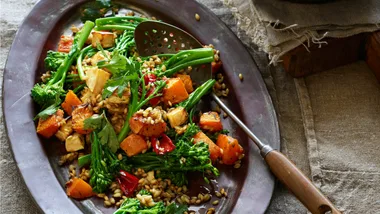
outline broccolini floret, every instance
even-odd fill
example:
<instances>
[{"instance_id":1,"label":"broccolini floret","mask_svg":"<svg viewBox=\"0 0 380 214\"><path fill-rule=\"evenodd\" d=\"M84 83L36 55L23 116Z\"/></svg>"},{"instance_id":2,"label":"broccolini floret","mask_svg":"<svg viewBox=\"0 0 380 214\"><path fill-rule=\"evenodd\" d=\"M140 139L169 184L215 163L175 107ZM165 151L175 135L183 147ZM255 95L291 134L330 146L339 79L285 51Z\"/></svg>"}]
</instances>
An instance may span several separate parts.
<instances>
[{"instance_id":1,"label":"broccolini floret","mask_svg":"<svg viewBox=\"0 0 380 214\"><path fill-rule=\"evenodd\" d=\"M45 68L50 71L57 71L57 70L63 63L67 55L66 53L49 50L47 53L47 55L44 61L45 65Z\"/></svg>"},{"instance_id":2,"label":"broccolini floret","mask_svg":"<svg viewBox=\"0 0 380 214\"><path fill-rule=\"evenodd\" d=\"M146 171L155 170L160 170L158 177L171 179L173 183L179 186L186 184L187 182L185 173L198 171L199 172L203 172L208 171L212 172L215 176L219 176L219 170L213 166L210 157L210 153L207 144L202 142L193 144L191 135L192 137L199 131L199 127L193 123L191 123L184 134L176 139L176 149L173 151L164 155L158 155L153 152L149 152L131 157L128 161L136 168L140 168Z\"/></svg>"},{"instance_id":3,"label":"broccolini floret","mask_svg":"<svg viewBox=\"0 0 380 214\"><path fill-rule=\"evenodd\" d=\"M118 210L115 211L114 214L162 214L167 213L166 210L167 210L163 203L164 202L157 202L154 206L150 207L145 207L141 205L139 200L138 199L130 198L126 198ZM186 208L185 212L188 209ZM174 212L170 212L168 213L172 213Z\"/></svg>"},{"instance_id":4,"label":"broccolini floret","mask_svg":"<svg viewBox=\"0 0 380 214\"><path fill-rule=\"evenodd\" d=\"M91 152L91 168L90 173L91 177L90 180L90 184L93 188L93 191L97 193L102 193L106 191L114 179L113 175L112 174L105 165L106 165L103 159L104 156L102 146L96 133L92 131L91 135L92 135L91 143L92 141L91 147L92 151Z\"/></svg>"}]
</instances>

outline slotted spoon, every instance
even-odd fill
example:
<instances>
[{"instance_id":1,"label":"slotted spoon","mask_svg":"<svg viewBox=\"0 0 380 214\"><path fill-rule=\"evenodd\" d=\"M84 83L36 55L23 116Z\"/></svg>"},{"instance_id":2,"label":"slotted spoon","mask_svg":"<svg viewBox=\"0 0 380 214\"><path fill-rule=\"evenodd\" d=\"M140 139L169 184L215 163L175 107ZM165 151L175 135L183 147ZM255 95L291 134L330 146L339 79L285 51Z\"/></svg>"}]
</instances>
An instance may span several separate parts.
<instances>
[{"instance_id":1,"label":"slotted spoon","mask_svg":"<svg viewBox=\"0 0 380 214\"><path fill-rule=\"evenodd\" d=\"M247 126L212 92L211 96L220 107L232 120L238 124L249 137L258 147L262 156L276 177L285 184L302 203L307 207L310 212L318 214L327 213L337 214L341 213L312 183L289 159L280 152L275 150L270 146L264 143L253 134ZM157 54L174 53L184 50L203 47L201 43L188 33L177 27L162 22L154 21L146 21L141 23L136 27L134 36L137 50L140 56L149 56ZM199 66L193 69L190 75L193 81L199 84L204 82L212 78L211 66L209 64L204 66Z\"/></svg>"}]
</instances>

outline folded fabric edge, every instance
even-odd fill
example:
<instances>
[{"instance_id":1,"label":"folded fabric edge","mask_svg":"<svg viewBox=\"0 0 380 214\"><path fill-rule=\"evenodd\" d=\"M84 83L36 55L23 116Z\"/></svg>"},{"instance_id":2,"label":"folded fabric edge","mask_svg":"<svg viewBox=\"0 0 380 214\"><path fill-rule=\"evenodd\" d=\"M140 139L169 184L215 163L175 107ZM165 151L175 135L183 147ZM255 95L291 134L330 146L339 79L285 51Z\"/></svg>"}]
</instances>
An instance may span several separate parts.
<instances>
[{"instance_id":1,"label":"folded fabric edge","mask_svg":"<svg viewBox=\"0 0 380 214\"><path fill-rule=\"evenodd\" d=\"M264 22L275 23L279 20L282 26L289 26L295 24L297 24L296 28L307 27L305 28L316 26L329 25L346 26L368 24L375 24L380 22L380 13L378 13L380 5L378 0L360 0L338 1L332 1L322 4L301 4L283 0L234 0L238 6L243 1L248 1L258 12L259 19Z\"/></svg>"},{"instance_id":2,"label":"folded fabric edge","mask_svg":"<svg viewBox=\"0 0 380 214\"><path fill-rule=\"evenodd\" d=\"M367 32L371 32L379 30L380 25L373 24L363 25L355 25L350 28L347 26L317 26L314 28L301 28L295 29L295 25L282 28L276 28L276 25L271 25L271 23L266 23L260 20L258 16L255 16L258 14L255 8L249 7L243 4L236 7L234 0L221 0L231 11L234 16L237 20L237 26L250 38L251 42L257 45L259 49L267 53L270 60L269 64L276 64L281 61L281 56L302 44L308 51L311 44L316 44L321 47L328 43L322 39L329 37L334 38L342 38L352 36L356 34ZM242 14L251 14L249 18ZM329 27L333 27L336 29L329 29Z\"/></svg>"},{"instance_id":3,"label":"folded fabric edge","mask_svg":"<svg viewBox=\"0 0 380 214\"><path fill-rule=\"evenodd\" d=\"M263 24L257 17L254 11L251 11L251 7L246 5L242 4L237 7L236 6L234 1L232 0L221 0L221 1L225 6L231 10L232 14L237 20L237 27L247 34L246 35L250 38L250 42L251 42L257 45L259 49L269 54L273 51L270 50L272 49L268 43L268 38L266 30L266 28ZM252 17L253 19L247 18L249 17L242 15L244 14L240 11L247 11L247 9L249 13L253 13Z\"/></svg>"}]
</instances>

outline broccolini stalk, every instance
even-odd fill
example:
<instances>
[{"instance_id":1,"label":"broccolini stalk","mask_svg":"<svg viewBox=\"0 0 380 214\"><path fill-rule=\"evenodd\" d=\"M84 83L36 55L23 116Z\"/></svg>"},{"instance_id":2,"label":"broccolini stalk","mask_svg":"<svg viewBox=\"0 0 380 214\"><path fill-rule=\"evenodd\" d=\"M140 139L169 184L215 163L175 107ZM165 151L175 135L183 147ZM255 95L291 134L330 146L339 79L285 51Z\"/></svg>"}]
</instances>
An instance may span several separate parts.
<instances>
[{"instance_id":1,"label":"broccolini stalk","mask_svg":"<svg viewBox=\"0 0 380 214\"><path fill-rule=\"evenodd\" d=\"M168 60L164 63L166 70L162 72L162 69L160 69L156 72L157 76L165 76L169 77L173 75L180 70L184 69L190 66L192 66L210 63L215 60L214 59L214 53L212 48L200 48L196 49L186 50L181 51L174 55Z\"/></svg>"},{"instance_id":2,"label":"broccolini stalk","mask_svg":"<svg viewBox=\"0 0 380 214\"><path fill-rule=\"evenodd\" d=\"M79 76L81 80L86 80L86 73L85 75L84 70L82 64L83 58L87 52L93 49L92 45L90 45L88 46L83 49L82 50L79 55L77 59L77 69Z\"/></svg>"},{"instance_id":3,"label":"broccolini stalk","mask_svg":"<svg viewBox=\"0 0 380 214\"><path fill-rule=\"evenodd\" d=\"M136 107L138 104L138 89L139 85L137 81L133 80L135 81L130 81L131 94L130 101L128 108L128 111L126 119L120 132L118 136L118 141L121 142L123 141L129 132L130 131L129 120L135 112L134 112Z\"/></svg>"},{"instance_id":4,"label":"broccolini stalk","mask_svg":"<svg viewBox=\"0 0 380 214\"><path fill-rule=\"evenodd\" d=\"M88 20L84 25L82 29L78 32L74 38L73 44L71 49L69 53L65 58L63 62L59 67L57 71L55 72L53 77L45 84L36 84L31 91L31 95L34 101L38 103L41 107L52 105L50 104L54 103L57 96L60 96L66 94L63 88L67 72L75 59L78 56L94 25L94 23Z\"/></svg>"},{"instance_id":5,"label":"broccolini stalk","mask_svg":"<svg viewBox=\"0 0 380 214\"><path fill-rule=\"evenodd\" d=\"M122 17L112 17L102 18L96 19L96 30L125 30L134 31L136 26L141 22L148 19L139 17L131 16L124 16Z\"/></svg>"},{"instance_id":6,"label":"broccolini stalk","mask_svg":"<svg viewBox=\"0 0 380 214\"><path fill-rule=\"evenodd\" d=\"M115 177L121 169L123 170L130 171L131 166L126 164L124 159L119 160L114 153L118 149L118 144L116 136L112 127L108 121L103 113L102 115L98 116L93 116L85 120L85 127L90 127L96 130L91 133L91 155L89 155L79 158L78 163L82 166L86 164L91 161L90 170L91 179L90 180L90 184L93 188L94 192L101 193L105 191L113 181Z\"/></svg>"},{"instance_id":7,"label":"broccolini stalk","mask_svg":"<svg viewBox=\"0 0 380 214\"><path fill-rule=\"evenodd\" d=\"M188 111L189 111L199 102L201 98L211 90L216 81L214 79L210 79L204 83L200 86L194 91L189 95L188 99L178 104L178 105L183 107Z\"/></svg>"},{"instance_id":8,"label":"broccolini stalk","mask_svg":"<svg viewBox=\"0 0 380 214\"><path fill-rule=\"evenodd\" d=\"M85 154L87 155L80 156L78 159L78 167L80 168L87 165L91 163L91 154Z\"/></svg>"}]
</instances>

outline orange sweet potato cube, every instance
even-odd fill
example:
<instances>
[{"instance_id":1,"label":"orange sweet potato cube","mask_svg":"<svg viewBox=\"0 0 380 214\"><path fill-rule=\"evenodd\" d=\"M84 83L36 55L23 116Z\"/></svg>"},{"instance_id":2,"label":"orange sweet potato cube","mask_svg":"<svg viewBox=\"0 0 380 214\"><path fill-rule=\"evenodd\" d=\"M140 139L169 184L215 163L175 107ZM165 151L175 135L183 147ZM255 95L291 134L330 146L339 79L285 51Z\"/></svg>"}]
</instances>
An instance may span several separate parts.
<instances>
[{"instance_id":1,"label":"orange sweet potato cube","mask_svg":"<svg viewBox=\"0 0 380 214\"><path fill-rule=\"evenodd\" d=\"M244 150L243 149L239 143L237 139L231 137L223 134L219 134L217 140L216 144L223 150L222 158L223 164L229 165L233 165L239 158L239 156L243 154Z\"/></svg>"},{"instance_id":2,"label":"orange sweet potato cube","mask_svg":"<svg viewBox=\"0 0 380 214\"><path fill-rule=\"evenodd\" d=\"M61 105L65 112L69 115L71 115L74 107L75 107L82 104L81 100L79 99L75 93L71 90L69 90L69 91L66 95L64 102Z\"/></svg>"},{"instance_id":3,"label":"orange sweet potato cube","mask_svg":"<svg viewBox=\"0 0 380 214\"><path fill-rule=\"evenodd\" d=\"M192 80L190 76L185 74L179 74L175 76L179 78L180 78L184 84L187 92L189 93L193 92L194 88L193 90L193 85Z\"/></svg>"},{"instance_id":4,"label":"orange sweet potato cube","mask_svg":"<svg viewBox=\"0 0 380 214\"><path fill-rule=\"evenodd\" d=\"M130 157L138 154L149 148L148 147L147 143L145 140L142 136L135 134L131 134L121 142L120 147L122 149L126 152L127 156Z\"/></svg>"},{"instance_id":5,"label":"orange sweet potato cube","mask_svg":"<svg viewBox=\"0 0 380 214\"><path fill-rule=\"evenodd\" d=\"M216 160L222 155L222 151L220 147L215 144L208 136L201 131L200 131L193 137L194 139L194 144L196 143L203 142L207 144L208 144L209 148L210 156L211 160L215 161Z\"/></svg>"},{"instance_id":6,"label":"orange sweet potato cube","mask_svg":"<svg viewBox=\"0 0 380 214\"><path fill-rule=\"evenodd\" d=\"M168 103L175 104L179 103L185 100L189 97L189 95L183 82L180 78L171 78L167 80L167 84L165 89L163 91L163 98L164 102L168 104Z\"/></svg>"},{"instance_id":7,"label":"orange sweet potato cube","mask_svg":"<svg viewBox=\"0 0 380 214\"><path fill-rule=\"evenodd\" d=\"M55 134L58 130L60 128L61 122L63 119L64 112L63 111L59 109L56 113L48 117L48 118L44 120L40 118L38 124L37 129L37 133L46 138L49 138Z\"/></svg>"},{"instance_id":8,"label":"orange sweet potato cube","mask_svg":"<svg viewBox=\"0 0 380 214\"><path fill-rule=\"evenodd\" d=\"M220 131L223 129L222 123L219 114L216 112L205 112L207 113L203 113L200 118L199 124L201 128L201 129L206 130L211 132L215 132Z\"/></svg>"}]
</instances>

